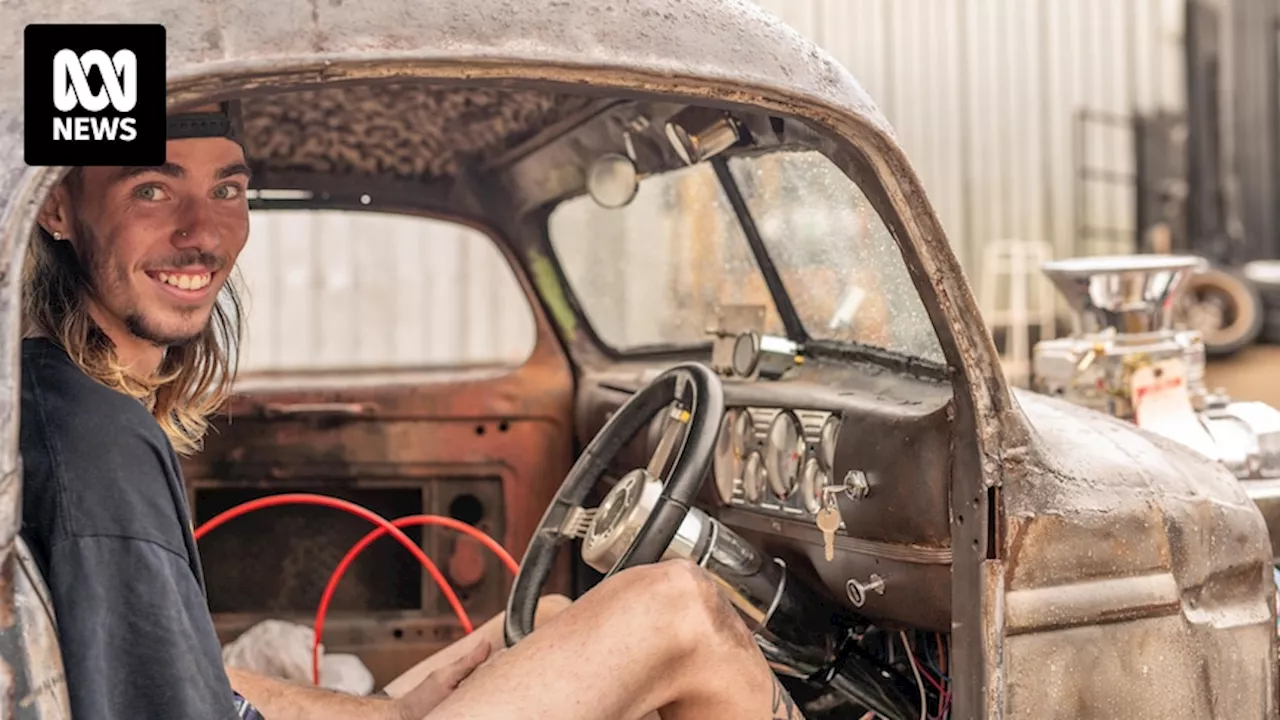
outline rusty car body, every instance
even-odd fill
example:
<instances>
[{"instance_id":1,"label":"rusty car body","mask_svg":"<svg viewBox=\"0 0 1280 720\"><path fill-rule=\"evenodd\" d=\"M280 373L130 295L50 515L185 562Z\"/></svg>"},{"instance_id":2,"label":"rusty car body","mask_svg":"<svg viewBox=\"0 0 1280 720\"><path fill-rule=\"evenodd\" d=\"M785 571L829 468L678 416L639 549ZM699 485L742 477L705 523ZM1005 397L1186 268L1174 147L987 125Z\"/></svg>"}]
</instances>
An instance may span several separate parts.
<instances>
[{"instance_id":1,"label":"rusty car body","mask_svg":"<svg viewBox=\"0 0 1280 720\"><path fill-rule=\"evenodd\" d=\"M785 560L788 576L831 607L882 628L941 633L949 646L950 715L959 718L1171 717L1276 718L1276 615L1271 546L1262 516L1230 472L1188 450L1114 419L1008 386L977 304L936 213L885 117L849 73L805 38L745 0L436 0L430 2L111 0L10 0L0 4L0 88L0 380L0 649L0 717L62 717L55 630L38 599L39 582L17 558L22 474L18 449L19 270L38 206L66 168L26 167L22 153L21 27L30 22L161 22L167 27L169 107L240 99L259 210L320 208L439 218L478 230L501 250L527 300L535 328L532 353L514 367L401 370L354 382L338 373L246 376L230 411L185 468L197 522L238 499L294 488L365 500L382 513L447 512L465 494L474 520L520 556L580 449L655 375L681 362L713 363L722 343L697 326L657 346L622 347L601 330L607 303L548 230L556 207L583 200L592 163L605 156L629 156L644 187L680 172L707 178L672 188L683 225L661 252L680 253L684 242L727 231L711 225L825 196L838 223L749 228L738 250L750 272L712 270L728 261L708 245L674 265L695 275L683 288L716 287L713 297L685 299L723 320L734 303L762 310L746 337L783 336L803 359L778 377L723 372L723 398L732 418L751 412L749 442L766 442L779 415L801 419L806 439L794 460L823 444L811 426L836 418L825 477L858 489L829 493L842 521L828 561L813 510L789 488L744 492L738 467L719 494L708 477L698 507L763 554ZM331 547L291 546L265 522L228 527L201 545L219 630L227 640L262 616L304 614L319 588L271 586L255 600L236 558L271 553L279 574L293 573L291 563L332 564ZM442 601L413 570L414 602L361 613L379 581L405 574L383 570L353 588L326 642L360 652L382 681L461 633ZM511 583L498 566L442 534L426 546L469 591L464 602L476 617L502 612ZM737 132L711 159L685 158L665 130L682 112L703 118L702 129L730 122ZM857 277L879 286L870 321L833 331L820 321L836 303L829 295ZM792 268L853 263L804 291L804 275L773 267L797 243L829 253ZM575 593L595 577L564 552L546 589ZM751 184L747 174L773 157L800 185L771 192L766 171ZM585 210L571 224L610 249L611 227ZM636 455L618 458L615 478L638 464L663 432L642 435ZM297 516L288 521L315 534L331 520ZM735 177L750 196L713 200ZM658 301L674 292L656 275L650 282ZM854 214L876 226L876 233L852 232Z\"/></svg>"}]
</instances>

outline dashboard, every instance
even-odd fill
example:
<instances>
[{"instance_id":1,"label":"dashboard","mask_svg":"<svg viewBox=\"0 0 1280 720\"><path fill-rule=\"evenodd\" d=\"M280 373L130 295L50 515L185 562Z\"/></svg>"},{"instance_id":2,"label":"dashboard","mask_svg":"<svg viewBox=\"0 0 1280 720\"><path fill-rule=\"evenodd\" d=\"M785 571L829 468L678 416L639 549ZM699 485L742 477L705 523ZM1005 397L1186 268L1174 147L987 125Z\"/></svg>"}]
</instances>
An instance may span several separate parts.
<instances>
[{"instance_id":1,"label":"dashboard","mask_svg":"<svg viewBox=\"0 0 1280 720\"><path fill-rule=\"evenodd\" d=\"M723 378L727 413L718 431L714 460L699 499L699 506L762 548L827 588L832 598L869 617L899 621L924 629L948 630L950 621L950 490L952 426L951 387L947 382L912 377L845 362L827 363L808 361L804 368L778 380ZM666 367L621 365L586 376L578 394L577 429L581 442L588 442L622 403ZM616 476L646 464L663 432L667 414L660 413L650 428L618 458ZM833 560L826 560L824 539L815 522L826 492L840 514Z\"/></svg>"}]
</instances>

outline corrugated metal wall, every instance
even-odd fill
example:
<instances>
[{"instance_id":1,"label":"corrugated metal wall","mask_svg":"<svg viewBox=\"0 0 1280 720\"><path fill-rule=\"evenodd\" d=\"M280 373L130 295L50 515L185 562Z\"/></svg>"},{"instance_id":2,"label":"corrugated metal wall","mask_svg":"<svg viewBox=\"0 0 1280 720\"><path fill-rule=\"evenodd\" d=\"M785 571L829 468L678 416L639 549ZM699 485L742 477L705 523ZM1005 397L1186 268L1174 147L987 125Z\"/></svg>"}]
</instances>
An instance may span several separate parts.
<instances>
[{"instance_id":1,"label":"corrugated metal wall","mask_svg":"<svg viewBox=\"0 0 1280 720\"><path fill-rule=\"evenodd\" d=\"M1183 107L1182 0L760 0L761 4L825 48L856 75L890 118L924 183L975 289L979 290L983 248L999 239L1049 242L1055 255L1129 250L1134 212L1131 184L1076 181L1082 164L1121 175L1132 172L1132 137L1126 128L1077 122L1082 111L1114 116ZM426 363L518 361L526 356L533 339L528 313L511 313L518 291L500 256L475 232L415 219L377 218L355 221L337 214L306 215L276 213L255 215L251 241L241 263L252 297L249 338L242 357L244 369L409 365ZM1101 230L1077 242L1078 225ZM647 273L632 273L642 283Z\"/></svg>"},{"instance_id":2,"label":"corrugated metal wall","mask_svg":"<svg viewBox=\"0 0 1280 720\"><path fill-rule=\"evenodd\" d=\"M1073 248L1076 231L1075 118L1081 110L1123 115L1161 108L1180 109L1183 103L1182 0L760 0L761 5L819 44L854 73L885 112L918 171L972 280L976 281L983 245L1002 238L1050 241L1056 254L1107 251L1107 243ZM1090 227L1132 229L1133 189L1095 182L1090 184L1087 222ZM1132 172L1131 134L1091 125L1086 139L1090 167Z\"/></svg>"},{"instance_id":3,"label":"corrugated metal wall","mask_svg":"<svg viewBox=\"0 0 1280 720\"><path fill-rule=\"evenodd\" d=\"M361 212L272 210L252 213L250 238L238 264L245 293L247 334L240 355L241 371L420 367L433 365L518 363L527 358L535 343L532 316L509 264L487 235L465 226L428 219Z\"/></svg>"}]
</instances>

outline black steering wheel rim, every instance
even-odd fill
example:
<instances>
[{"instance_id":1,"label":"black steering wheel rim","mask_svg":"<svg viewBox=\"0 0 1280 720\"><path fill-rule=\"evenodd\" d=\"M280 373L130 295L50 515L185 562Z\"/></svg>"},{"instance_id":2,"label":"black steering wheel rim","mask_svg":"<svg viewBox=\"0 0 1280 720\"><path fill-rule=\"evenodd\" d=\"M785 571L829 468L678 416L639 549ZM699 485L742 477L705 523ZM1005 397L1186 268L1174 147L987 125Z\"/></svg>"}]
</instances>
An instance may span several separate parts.
<instances>
[{"instance_id":1,"label":"black steering wheel rim","mask_svg":"<svg viewBox=\"0 0 1280 720\"><path fill-rule=\"evenodd\" d=\"M617 456L655 416L674 401L683 401L690 415L687 430L657 504L632 543L609 574L634 566L657 562L673 540L682 521L694 503L712 462L716 441L725 410L723 388L717 375L702 363L684 363L669 368L626 401L585 448L548 507L524 555L510 595L504 621L504 641L509 648L532 632L537 604L560 547L567 539L560 531L568 513L582 504Z\"/></svg>"}]
</instances>

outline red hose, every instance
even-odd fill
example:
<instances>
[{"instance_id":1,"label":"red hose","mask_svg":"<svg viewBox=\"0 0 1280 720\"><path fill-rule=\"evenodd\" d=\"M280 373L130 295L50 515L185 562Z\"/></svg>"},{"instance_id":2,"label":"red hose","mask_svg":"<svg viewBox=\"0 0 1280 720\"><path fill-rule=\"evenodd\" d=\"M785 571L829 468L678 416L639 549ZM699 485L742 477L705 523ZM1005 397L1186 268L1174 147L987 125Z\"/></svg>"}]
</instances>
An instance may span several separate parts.
<instances>
[{"instance_id":1,"label":"red hose","mask_svg":"<svg viewBox=\"0 0 1280 720\"><path fill-rule=\"evenodd\" d=\"M312 656L313 682L320 685L319 662L319 650L329 605L340 581L359 554L379 538L391 531L385 526L380 526L366 535L349 550L336 567L322 595L315 618ZM502 546L485 533L470 525L454 519L435 515L414 515L400 518L389 523L395 528L426 525L432 525L450 528L477 540L497 555L514 575L518 573L519 565ZM439 580L442 589L448 587L443 580Z\"/></svg>"},{"instance_id":2,"label":"red hose","mask_svg":"<svg viewBox=\"0 0 1280 720\"><path fill-rule=\"evenodd\" d=\"M210 531L233 519L260 509L285 505L314 505L338 509L365 519L379 527L382 531L390 534L415 556L435 581L458 617L465 632L469 635L474 628L466 612L454 591L437 567L418 545L388 520L365 508L345 500L316 494L286 493L259 498L234 507L215 516L194 530L194 537L197 541Z\"/></svg>"}]
</instances>

